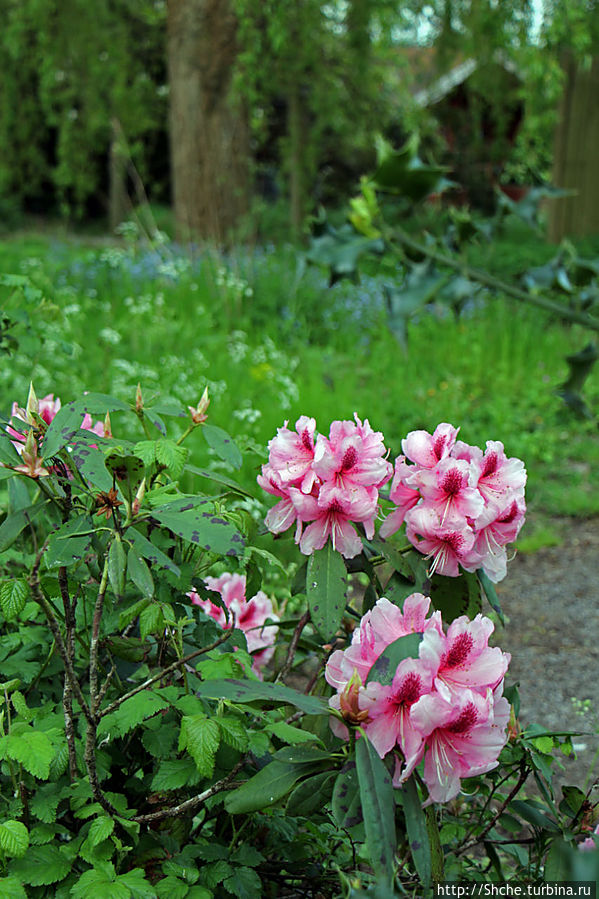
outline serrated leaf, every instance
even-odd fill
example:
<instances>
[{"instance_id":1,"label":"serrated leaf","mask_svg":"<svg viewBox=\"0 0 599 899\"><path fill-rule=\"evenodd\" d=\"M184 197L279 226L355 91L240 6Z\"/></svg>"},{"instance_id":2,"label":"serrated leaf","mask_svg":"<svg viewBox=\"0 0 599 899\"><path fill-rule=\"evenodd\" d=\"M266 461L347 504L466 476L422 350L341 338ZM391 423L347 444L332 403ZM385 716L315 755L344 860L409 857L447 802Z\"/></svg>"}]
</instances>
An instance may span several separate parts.
<instances>
[{"instance_id":1,"label":"serrated leaf","mask_svg":"<svg viewBox=\"0 0 599 899\"><path fill-rule=\"evenodd\" d=\"M16 712L20 717L23 720L29 723L33 720L34 714L28 707L24 696L20 691L16 690L11 694L11 701Z\"/></svg>"},{"instance_id":2,"label":"serrated leaf","mask_svg":"<svg viewBox=\"0 0 599 899\"><path fill-rule=\"evenodd\" d=\"M115 824L113 819L105 815L103 815L93 820L88 833L86 839L90 846L94 847L105 840L113 833Z\"/></svg>"},{"instance_id":3,"label":"serrated leaf","mask_svg":"<svg viewBox=\"0 0 599 899\"><path fill-rule=\"evenodd\" d=\"M235 869L233 873L223 881L223 885L228 892L239 899L260 899L262 892L262 882L254 870L248 867L240 867Z\"/></svg>"},{"instance_id":4,"label":"serrated leaf","mask_svg":"<svg viewBox=\"0 0 599 899\"><path fill-rule=\"evenodd\" d=\"M125 573L127 562L125 551L122 541L119 534L115 534L114 538L109 547L107 563L109 582L116 597L120 599L124 591Z\"/></svg>"},{"instance_id":5,"label":"serrated leaf","mask_svg":"<svg viewBox=\"0 0 599 899\"><path fill-rule=\"evenodd\" d=\"M154 715L170 706L170 702L151 690L145 690L124 701L118 709L101 718L98 728L98 735L111 733L122 736L132 730L147 718Z\"/></svg>"},{"instance_id":6,"label":"serrated leaf","mask_svg":"<svg viewBox=\"0 0 599 899\"><path fill-rule=\"evenodd\" d=\"M157 442L156 449L156 458L159 463L164 466L170 471L173 478L177 478L183 471L188 454L188 450L184 447L177 445L174 441L165 439Z\"/></svg>"},{"instance_id":7,"label":"serrated leaf","mask_svg":"<svg viewBox=\"0 0 599 899\"><path fill-rule=\"evenodd\" d=\"M248 736L245 728L242 722L237 718L224 716L216 719L220 728L222 738L228 745L243 753L247 748L248 742Z\"/></svg>"},{"instance_id":8,"label":"serrated leaf","mask_svg":"<svg viewBox=\"0 0 599 899\"><path fill-rule=\"evenodd\" d=\"M0 758L7 758L18 762L32 775L46 781L49 777L50 765L54 756L54 747L45 733L35 729L28 724L16 722L13 726L10 733L0 738Z\"/></svg>"},{"instance_id":9,"label":"serrated leaf","mask_svg":"<svg viewBox=\"0 0 599 899\"><path fill-rule=\"evenodd\" d=\"M431 880L432 870L431 847L426 824L425 814L413 775L404 784L400 794L406 822L406 827L414 864L423 885L423 889L427 890Z\"/></svg>"},{"instance_id":10,"label":"serrated leaf","mask_svg":"<svg viewBox=\"0 0 599 899\"><path fill-rule=\"evenodd\" d=\"M91 518L87 515L82 515L69 520L55 531L51 536L48 544L48 548L44 556L44 561L47 568L59 567L63 565L69 566L83 559L90 546L94 525Z\"/></svg>"},{"instance_id":11,"label":"serrated leaf","mask_svg":"<svg viewBox=\"0 0 599 899\"><path fill-rule=\"evenodd\" d=\"M189 890L188 884L176 877L170 875L158 881L155 887L156 895L161 899L184 899L187 897Z\"/></svg>"},{"instance_id":12,"label":"serrated leaf","mask_svg":"<svg viewBox=\"0 0 599 899\"><path fill-rule=\"evenodd\" d=\"M146 606L140 614L139 619L140 635L142 640L146 639L149 634L160 634L164 631L165 623L163 611L159 603L153 602L150 605Z\"/></svg>"},{"instance_id":13,"label":"serrated leaf","mask_svg":"<svg viewBox=\"0 0 599 899\"><path fill-rule=\"evenodd\" d=\"M196 692L200 695L208 698L229 700L236 703L252 702L260 700L273 702L278 705L283 704L289 704L293 705L310 715L329 714L329 708L327 702L322 698L303 694L284 685L267 682L251 681L244 681L233 679L213 680L203 682L196 687Z\"/></svg>"},{"instance_id":14,"label":"serrated leaf","mask_svg":"<svg viewBox=\"0 0 599 899\"><path fill-rule=\"evenodd\" d=\"M236 469L240 468L243 460L240 451L231 436L221 428L211 425L204 424L202 427L202 432L208 444L221 459L229 464Z\"/></svg>"},{"instance_id":15,"label":"serrated leaf","mask_svg":"<svg viewBox=\"0 0 599 899\"><path fill-rule=\"evenodd\" d=\"M340 627L346 603L347 585L347 574L343 558L340 553L334 550L331 544L327 543L323 549L315 551L308 560L306 579L306 592L312 620L324 640L332 639Z\"/></svg>"},{"instance_id":16,"label":"serrated leaf","mask_svg":"<svg viewBox=\"0 0 599 899\"><path fill-rule=\"evenodd\" d=\"M7 877L0 877L0 896L4 899L27 899L27 894L22 884L18 878L12 875Z\"/></svg>"},{"instance_id":17,"label":"serrated leaf","mask_svg":"<svg viewBox=\"0 0 599 899\"><path fill-rule=\"evenodd\" d=\"M197 768L193 759L189 757L185 757L181 759L166 759L161 761L155 774L151 782L151 790L159 792L177 790L187 785L194 785L200 778Z\"/></svg>"},{"instance_id":18,"label":"serrated leaf","mask_svg":"<svg viewBox=\"0 0 599 899\"><path fill-rule=\"evenodd\" d=\"M232 524L212 513L200 511L189 503L187 508L181 508L176 511L166 507L153 510L152 517L173 533L191 543L225 556L239 556L243 554L245 544L242 536Z\"/></svg>"},{"instance_id":19,"label":"serrated leaf","mask_svg":"<svg viewBox=\"0 0 599 899\"><path fill-rule=\"evenodd\" d=\"M220 742L220 731L217 722L202 715L184 716L181 721L181 728L178 747L180 751L185 748L194 760L198 771L203 777L210 777L214 769L214 757Z\"/></svg>"},{"instance_id":20,"label":"serrated leaf","mask_svg":"<svg viewBox=\"0 0 599 899\"><path fill-rule=\"evenodd\" d=\"M101 868L96 868L86 871L71 889L71 896L75 899L88 899L92 896L102 897L102 899L130 899L132 893L125 884L120 883L116 880L112 866L112 871L108 870L106 865Z\"/></svg>"},{"instance_id":21,"label":"serrated leaf","mask_svg":"<svg viewBox=\"0 0 599 899\"><path fill-rule=\"evenodd\" d=\"M134 868L118 876L117 881L119 884L124 886L130 891L131 899L155 899L156 893L155 889L146 879L144 871L140 868Z\"/></svg>"},{"instance_id":22,"label":"serrated leaf","mask_svg":"<svg viewBox=\"0 0 599 899\"><path fill-rule=\"evenodd\" d=\"M0 824L0 848L6 856L15 858L23 856L26 852L29 846L29 835L27 827L19 821L9 819Z\"/></svg>"},{"instance_id":23,"label":"serrated leaf","mask_svg":"<svg viewBox=\"0 0 599 899\"><path fill-rule=\"evenodd\" d=\"M24 883L34 886L42 886L56 883L64 879L68 874L72 865L57 847L49 845L30 847L26 856L11 863L11 872L21 879Z\"/></svg>"},{"instance_id":24,"label":"serrated leaf","mask_svg":"<svg viewBox=\"0 0 599 899\"><path fill-rule=\"evenodd\" d=\"M4 581L0 584L0 608L6 621L10 621L18 616L25 606L29 593L29 588L26 580L21 578Z\"/></svg>"},{"instance_id":25,"label":"serrated leaf","mask_svg":"<svg viewBox=\"0 0 599 899\"><path fill-rule=\"evenodd\" d=\"M33 815L41 821L47 824L53 824L56 818L57 809L62 797L61 792L57 790L56 785L52 783L47 783L38 788L32 796L30 802L30 809Z\"/></svg>"},{"instance_id":26,"label":"serrated leaf","mask_svg":"<svg viewBox=\"0 0 599 899\"><path fill-rule=\"evenodd\" d=\"M393 877L396 844L395 817L395 803L391 777L384 764L366 736L362 736L356 743L356 764L362 809L370 861L376 874L391 884Z\"/></svg>"},{"instance_id":27,"label":"serrated leaf","mask_svg":"<svg viewBox=\"0 0 599 899\"><path fill-rule=\"evenodd\" d=\"M156 462L156 452L158 441L152 440L146 440L138 442L134 445L133 450L136 456L142 459L142 460L148 468Z\"/></svg>"},{"instance_id":28,"label":"serrated leaf","mask_svg":"<svg viewBox=\"0 0 599 899\"><path fill-rule=\"evenodd\" d=\"M385 686L391 685L399 664L407 658L417 659L419 648L422 638L422 633L412 633L401 637L389 644L373 664L367 676L366 683L375 681Z\"/></svg>"},{"instance_id":29,"label":"serrated leaf","mask_svg":"<svg viewBox=\"0 0 599 899\"><path fill-rule=\"evenodd\" d=\"M255 867L261 864L265 859L261 852L258 851L255 847L251 846L246 842L242 842L230 857L230 861L236 864L252 867Z\"/></svg>"}]
</instances>

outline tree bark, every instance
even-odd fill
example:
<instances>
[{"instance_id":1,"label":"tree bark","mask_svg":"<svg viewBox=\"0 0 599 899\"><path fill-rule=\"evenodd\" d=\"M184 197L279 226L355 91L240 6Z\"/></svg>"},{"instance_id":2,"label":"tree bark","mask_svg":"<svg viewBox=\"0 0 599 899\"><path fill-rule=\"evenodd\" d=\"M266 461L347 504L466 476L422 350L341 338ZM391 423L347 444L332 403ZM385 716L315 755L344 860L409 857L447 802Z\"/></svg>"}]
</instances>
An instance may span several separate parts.
<instances>
[{"instance_id":1,"label":"tree bark","mask_svg":"<svg viewBox=\"0 0 599 899\"><path fill-rule=\"evenodd\" d=\"M171 164L177 237L182 240L197 239L224 244L249 208L249 132L246 115L241 104L231 96L232 79L237 52L236 38L237 24L228 0L168 0L167 36L170 95L170 118Z\"/></svg>"},{"instance_id":2,"label":"tree bark","mask_svg":"<svg viewBox=\"0 0 599 899\"><path fill-rule=\"evenodd\" d=\"M560 105L559 120L555 133L553 174L552 181L555 186L576 191L576 195L550 201L548 235L551 241L557 243L567 236L582 236L599 232L599 170L596 164L596 149L599 144L599 57L594 57L590 69L586 69L577 64L571 56L565 60L565 88Z\"/></svg>"}]
</instances>

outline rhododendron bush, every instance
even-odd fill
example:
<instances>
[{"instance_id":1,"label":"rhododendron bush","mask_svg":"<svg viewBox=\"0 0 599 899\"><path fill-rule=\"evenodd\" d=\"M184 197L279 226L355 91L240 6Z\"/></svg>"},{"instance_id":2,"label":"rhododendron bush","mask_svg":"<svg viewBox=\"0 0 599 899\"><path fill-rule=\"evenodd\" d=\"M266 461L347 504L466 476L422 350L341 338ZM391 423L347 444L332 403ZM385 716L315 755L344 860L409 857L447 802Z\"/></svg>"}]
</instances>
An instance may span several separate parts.
<instances>
[{"instance_id":1,"label":"rhododendron bush","mask_svg":"<svg viewBox=\"0 0 599 899\"><path fill-rule=\"evenodd\" d=\"M131 401L91 392L67 403L50 392L39 400L32 387L28 399L10 398L0 434L0 474L6 504L0 526L2 643L0 895L78 897L245 897L430 895L433 883L444 879L565 878L586 858L595 821L586 795L574 786L559 804L551 783L552 751L571 752L570 736L518 725L518 697L496 627L504 620L494 585L507 574L508 552L525 519L525 466L493 438L482 449L458 440L458 428L448 422L407 434L394 460L383 436L364 418L333 421L325 433L309 415L279 427L253 483L235 475L243 460L232 436L214 423L207 390L188 407L138 391ZM534 782L539 799L527 796L527 781ZM263 509L259 523L247 510Z\"/></svg>"}]
</instances>

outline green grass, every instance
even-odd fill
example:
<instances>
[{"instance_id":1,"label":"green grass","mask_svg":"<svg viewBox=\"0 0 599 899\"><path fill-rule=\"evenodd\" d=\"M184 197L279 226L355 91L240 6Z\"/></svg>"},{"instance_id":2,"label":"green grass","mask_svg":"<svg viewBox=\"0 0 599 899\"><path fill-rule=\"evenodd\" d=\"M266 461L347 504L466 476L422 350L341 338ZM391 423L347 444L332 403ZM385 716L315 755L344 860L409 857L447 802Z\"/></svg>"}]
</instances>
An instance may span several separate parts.
<instances>
[{"instance_id":1,"label":"green grass","mask_svg":"<svg viewBox=\"0 0 599 899\"><path fill-rule=\"evenodd\" d=\"M461 426L461 438L483 446L487 439L503 440L508 454L523 458L529 471L529 508L539 513L592 515L599 513L599 497L592 480L599 458L596 423L576 420L552 391L566 376L565 354L581 349L590 337L582 328L563 326L537 310L499 299L457 320L451 315L425 315L410 324L407 352L387 329L375 282L369 278L359 287L346 283L327 290L323 275L305 267L292 248L232 254L225 260L207 254L198 262L162 246L162 269L145 254L115 245L96 246L33 235L0 243L0 273L25 273L44 293L43 303L28 310L44 337L41 343L20 326L20 351L1 368L2 412L8 413L13 399L24 405L31 378L39 396L53 392L66 400L86 390L109 392L132 401L139 380L146 395L158 392L195 405L207 383L211 394L210 420L233 433L243 447L257 450L249 454L241 476L249 486L254 480L268 441L285 419L293 421L301 414L315 415L319 429L326 431L332 418L368 417L373 427L382 430L393 455L401 451L401 437L414 428L432 429L442 420ZM495 247L497 266L486 247L484 263L499 275L520 232ZM594 371L584 392L590 406L599 411L599 382ZM191 438L205 452L200 435ZM531 254L541 252L533 238ZM0 300L10 292L0 287Z\"/></svg>"}]
</instances>

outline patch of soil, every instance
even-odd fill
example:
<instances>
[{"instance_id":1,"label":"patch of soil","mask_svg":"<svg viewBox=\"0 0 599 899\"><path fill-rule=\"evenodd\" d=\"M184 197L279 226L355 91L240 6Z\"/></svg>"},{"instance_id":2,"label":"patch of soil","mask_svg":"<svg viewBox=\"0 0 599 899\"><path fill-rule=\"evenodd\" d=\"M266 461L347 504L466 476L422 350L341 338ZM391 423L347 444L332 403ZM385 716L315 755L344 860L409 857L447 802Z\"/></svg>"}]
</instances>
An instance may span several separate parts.
<instances>
[{"instance_id":1,"label":"patch of soil","mask_svg":"<svg viewBox=\"0 0 599 899\"><path fill-rule=\"evenodd\" d=\"M599 520L561 519L555 522L564 539L561 545L542 549L530 555L517 555L509 565L507 577L496 589L506 620L505 630L498 628L495 642L512 655L507 683L519 682L521 702L519 719L522 726L534 722L552 731L586 731L583 735L573 737L577 757L563 759L564 770L555 769L555 783L583 785L599 743L599 737L593 730L599 729ZM590 700L590 712L583 717L576 713L571 697ZM599 763L593 772L589 785L599 778Z\"/></svg>"}]
</instances>

